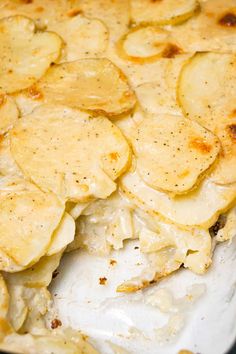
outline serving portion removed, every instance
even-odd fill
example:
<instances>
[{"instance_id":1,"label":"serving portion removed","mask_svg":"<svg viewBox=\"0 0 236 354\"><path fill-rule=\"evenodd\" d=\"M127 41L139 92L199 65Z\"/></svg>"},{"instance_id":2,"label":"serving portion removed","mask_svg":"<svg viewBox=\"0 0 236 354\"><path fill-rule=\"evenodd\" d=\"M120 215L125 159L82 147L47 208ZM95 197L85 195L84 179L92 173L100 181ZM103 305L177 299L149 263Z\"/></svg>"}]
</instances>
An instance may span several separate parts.
<instances>
[{"instance_id":1,"label":"serving portion removed","mask_svg":"<svg viewBox=\"0 0 236 354\"><path fill-rule=\"evenodd\" d=\"M0 7L0 249L0 349L23 353L64 353L68 354L97 353L96 342L86 336L83 328L71 328L62 321L48 289L65 253L81 254L85 252L95 257L108 257L113 251L118 252L136 240L136 248L142 258L143 271L137 276L128 273L116 287L117 293L145 293L143 289L158 283L182 267L202 276L212 264L214 251L218 243L232 239L236 231L236 109L234 98L236 91L236 11L232 1L204 0L197 1L105 0L78 0L42 1L4 0ZM101 277L98 284L106 287L107 277Z\"/></svg>"}]
</instances>

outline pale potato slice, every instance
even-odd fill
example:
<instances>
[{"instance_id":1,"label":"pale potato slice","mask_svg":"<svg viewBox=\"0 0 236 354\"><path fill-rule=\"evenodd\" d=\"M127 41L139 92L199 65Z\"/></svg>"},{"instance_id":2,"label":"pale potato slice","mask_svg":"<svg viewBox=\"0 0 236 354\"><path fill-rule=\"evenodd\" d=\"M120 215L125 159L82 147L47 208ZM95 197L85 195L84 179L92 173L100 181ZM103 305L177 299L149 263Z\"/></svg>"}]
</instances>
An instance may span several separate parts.
<instances>
[{"instance_id":1,"label":"pale potato slice","mask_svg":"<svg viewBox=\"0 0 236 354\"><path fill-rule=\"evenodd\" d=\"M235 142L236 136L236 116L235 105L236 79L236 54L199 53L194 56L184 67L180 75L178 90L178 98L185 114L189 118L195 120L218 136L223 146L223 152L221 156L219 165L213 175L214 181L221 184L232 183L236 181L236 170L234 167L236 164L236 146Z\"/></svg>"},{"instance_id":2,"label":"pale potato slice","mask_svg":"<svg viewBox=\"0 0 236 354\"><path fill-rule=\"evenodd\" d=\"M23 177L23 175L21 171L15 162L12 156L10 149L10 142L9 135L5 135L7 136L1 136L0 139L0 175L3 176L14 176Z\"/></svg>"},{"instance_id":3,"label":"pale potato slice","mask_svg":"<svg viewBox=\"0 0 236 354\"><path fill-rule=\"evenodd\" d=\"M199 9L199 5L198 1L194 0L178 0L176 3L176 0L155 1L151 0L131 0L131 17L132 21L136 24L146 24L169 25L167 24L175 25L179 24L187 20L193 16Z\"/></svg>"},{"instance_id":4,"label":"pale potato slice","mask_svg":"<svg viewBox=\"0 0 236 354\"><path fill-rule=\"evenodd\" d=\"M21 15L26 16L32 18L40 29L43 29L52 23L54 23L63 18L70 9L70 1L64 0L44 0L42 3L42 0L1 0L0 11L0 18L2 18L17 15Z\"/></svg>"},{"instance_id":5,"label":"pale potato slice","mask_svg":"<svg viewBox=\"0 0 236 354\"><path fill-rule=\"evenodd\" d=\"M76 202L85 202L92 198L105 198L113 192L116 188L114 181L128 168L130 160L130 149L128 144L120 131L105 117L91 117L86 113L61 106L41 106L31 114L22 118L11 132L11 148L14 158L26 176L30 177L39 187L46 191L52 191L63 199Z\"/></svg>"},{"instance_id":6,"label":"pale potato slice","mask_svg":"<svg viewBox=\"0 0 236 354\"><path fill-rule=\"evenodd\" d=\"M140 64L156 61L158 58L163 57L169 58L181 53L181 48L174 44L170 42L170 33L166 30L160 28L156 26L137 27L131 30L127 33L118 41L117 45L117 49L118 53L123 59L128 60L132 62Z\"/></svg>"},{"instance_id":7,"label":"pale potato slice","mask_svg":"<svg viewBox=\"0 0 236 354\"><path fill-rule=\"evenodd\" d=\"M0 318L6 318L9 306L9 295L7 287L5 282L4 279L0 273Z\"/></svg>"},{"instance_id":8,"label":"pale potato slice","mask_svg":"<svg viewBox=\"0 0 236 354\"><path fill-rule=\"evenodd\" d=\"M165 80L159 81L147 82L136 87L135 90L138 100L145 113L150 114L172 114L181 115L181 110L179 106L176 101L175 92L173 89L172 91Z\"/></svg>"},{"instance_id":9,"label":"pale potato slice","mask_svg":"<svg viewBox=\"0 0 236 354\"><path fill-rule=\"evenodd\" d=\"M46 255L51 256L59 252L64 249L67 245L73 241L75 234L75 222L73 218L70 214L66 213L65 213L59 225L52 236L52 240Z\"/></svg>"},{"instance_id":10,"label":"pale potato slice","mask_svg":"<svg viewBox=\"0 0 236 354\"><path fill-rule=\"evenodd\" d=\"M200 178L202 178L206 171L214 162L220 150L220 145L217 137L197 123L180 116L179 115L154 115L144 119L137 127L132 135L132 143L135 155L137 159L137 169L141 177L147 184L156 189L164 190L178 194L184 193L193 188Z\"/></svg>"},{"instance_id":11,"label":"pale potato slice","mask_svg":"<svg viewBox=\"0 0 236 354\"><path fill-rule=\"evenodd\" d=\"M50 243L52 234L61 220L62 215L64 211L64 205L51 193L46 194L30 183L21 179L5 177L1 179L0 188L0 236L0 249L19 266L23 268L38 261L39 258L44 255ZM1 264L1 270L10 270L4 268L4 264Z\"/></svg>"},{"instance_id":12,"label":"pale potato slice","mask_svg":"<svg viewBox=\"0 0 236 354\"><path fill-rule=\"evenodd\" d=\"M0 269L1 269L8 272L16 272L20 271L25 268L19 265L11 258L5 253L1 250L0 251Z\"/></svg>"},{"instance_id":13,"label":"pale potato slice","mask_svg":"<svg viewBox=\"0 0 236 354\"><path fill-rule=\"evenodd\" d=\"M46 75L34 86L35 90L44 97L44 101L48 103L54 102L69 106L70 107L93 111L100 113L104 113L109 116L121 114L132 109L136 103L136 99L133 91L128 84L127 80L123 73L111 62L107 58L101 59L84 59L53 66L48 70Z\"/></svg>"},{"instance_id":14,"label":"pale potato slice","mask_svg":"<svg viewBox=\"0 0 236 354\"><path fill-rule=\"evenodd\" d=\"M8 283L8 288L10 297L8 314L7 315L7 319L10 324L13 328L16 331L20 330L24 323L27 317L28 311L28 309L24 298L23 297L24 287L22 286L16 286L9 284Z\"/></svg>"},{"instance_id":15,"label":"pale potato slice","mask_svg":"<svg viewBox=\"0 0 236 354\"><path fill-rule=\"evenodd\" d=\"M5 134L13 125L17 120L19 115L18 109L13 99L10 97L6 95L0 95L0 134Z\"/></svg>"},{"instance_id":16,"label":"pale potato slice","mask_svg":"<svg viewBox=\"0 0 236 354\"><path fill-rule=\"evenodd\" d=\"M11 93L24 89L30 86L40 78L46 71L52 62L54 62L59 56L62 43L61 39L57 34L49 32L37 32L34 23L31 19L21 16L13 16L0 20L0 94Z\"/></svg>"},{"instance_id":17,"label":"pale potato slice","mask_svg":"<svg viewBox=\"0 0 236 354\"><path fill-rule=\"evenodd\" d=\"M123 176L121 180L121 187L126 196L142 208L160 215L174 223L181 225L183 227L196 226L200 226L204 228L208 228L214 224L221 213L229 209L235 201L236 195L236 184L224 186L217 185L209 179L206 179L197 189L190 193L173 197L163 192L154 189L146 185L137 172L138 171L130 172Z\"/></svg>"},{"instance_id":18,"label":"pale potato slice","mask_svg":"<svg viewBox=\"0 0 236 354\"><path fill-rule=\"evenodd\" d=\"M121 35L127 31L130 23L130 5L129 1L125 0L98 0L94 1L88 0L73 0L71 1L73 8L69 13L68 11L68 16L72 16L79 13L87 17L91 18L95 18L100 20L106 24L109 29L110 37L110 44L116 41Z\"/></svg>"},{"instance_id":19,"label":"pale potato slice","mask_svg":"<svg viewBox=\"0 0 236 354\"><path fill-rule=\"evenodd\" d=\"M12 282L7 281L7 285L9 290L10 300L9 309L7 317L9 322L15 331L22 331L22 333L40 330L44 330L45 326L45 316L49 309L50 308L51 298L50 294L47 289L43 287L39 288L35 288L25 287L22 285L17 285Z\"/></svg>"},{"instance_id":20,"label":"pale potato slice","mask_svg":"<svg viewBox=\"0 0 236 354\"><path fill-rule=\"evenodd\" d=\"M4 276L8 283L15 286L22 286L32 288L48 287L52 279L53 273L58 267L63 253L62 251L52 256L45 256L40 259L37 263L30 268L20 272L12 273L4 273Z\"/></svg>"},{"instance_id":21,"label":"pale potato slice","mask_svg":"<svg viewBox=\"0 0 236 354\"><path fill-rule=\"evenodd\" d=\"M89 19L81 15L77 15L77 16L67 19L52 26L51 25L49 29L57 33L62 37L66 44L65 53L66 51L66 61L71 61L84 58L92 58L98 57L103 55L107 47L108 43L109 35L109 31L105 25L100 20L94 19Z\"/></svg>"}]
</instances>

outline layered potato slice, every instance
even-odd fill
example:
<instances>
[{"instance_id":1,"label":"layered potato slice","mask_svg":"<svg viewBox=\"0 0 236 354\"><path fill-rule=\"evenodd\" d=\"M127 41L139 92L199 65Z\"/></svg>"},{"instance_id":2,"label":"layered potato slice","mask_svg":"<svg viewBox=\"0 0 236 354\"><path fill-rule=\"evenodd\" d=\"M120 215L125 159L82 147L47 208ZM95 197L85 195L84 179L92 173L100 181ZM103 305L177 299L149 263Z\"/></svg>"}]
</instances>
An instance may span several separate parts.
<instances>
[{"instance_id":1,"label":"layered potato slice","mask_svg":"<svg viewBox=\"0 0 236 354\"><path fill-rule=\"evenodd\" d=\"M11 177L2 177L0 185L0 199L1 203L0 212L0 250L4 253L21 269L25 268L38 261L40 257L44 255L50 243L52 235L60 221L64 210L64 205L51 193L46 194L29 182L18 178ZM8 263L1 262L1 270L12 271Z\"/></svg>"},{"instance_id":2,"label":"layered potato slice","mask_svg":"<svg viewBox=\"0 0 236 354\"><path fill-rule=\"evenodd\" d=\"M62 42L61 38L57 34L49 32L37 32L36 29L35 24L31 19L21 16L13 16L0 20L0 75L0 94L11 93L24 89L30 86L40 78L46 71L52 62L59 58Z\"/></svg>"},{"instance_id":3,"label":"layered potato slice","mask_svg":"<svg viewBox=\"0 0 236 354\"><path fill-rule=\"evenodd\" d=\"M48 250L47 251L46 255L49 256L56 254L62 250L64 250L66 246L72 242L74 238L75 234L75 222L72 216L69 214L65 212L65 213L62 218L59 225L52 235L52 240Z\"/></svg>"},{"instance_id":4,"label":"layered potato slice","mask_svg":"<svg viewBox=\"0 0 236 354\"><path fill-rule=\"evenodd\" d=\"M0 133L1 135L6 133L13 125L17 120L19 116L19 112L15 102L10 96L4 95L0 95Z\"/></svg>"},{"instance_id":5,"label":"layered potato slice","mask_svg":"<svg viewBox=\"0 0 236 354\"><path fill-rule=\"evenodd\" d=\"M130 2L126 0L98 0L94 1L88 0L71 0L72 10L68 12L68 16L72 16L79 13L87 17L100 20L105 23L109 30L110 43L112 46L121 35L127 31L130 23Z\"/></svg>"},{"instance_id":6,"label":"layered potato slice","mask_svg":"<svg viewBox=\"0 0 236 354\"><path fill-rule=\"evenodd\" d=\"M117 45L117 50L119 55L126 60L136 63L141 64L156 61L158 58L163 57L170 58L182 52L181 48L174 44L169 41L171 41L169 32L157 26L140 26L131 30L122 37L119 41Z\"/></svg>"},{"instance_id":7,"label":"layered potato slice","mask_svg":"<svg viewBox=\"0 0 236 354\"><path fill-rule=\"evenodd\" d=\"M62 19L71 8L70 1L64 0L44 0L43 2L40 0L1 0L1 6L0 17L2 18L17 15L22 15L30 18L34 20L40 29L44 29L51 24L56 22Z\"/></svg>"},{"instance_id":8,"label":"layered potato slice","mask_svg":"<svg viewBox=\"0 0 236 354\"><path fill-rule=\"evenodd\" d=\"M221 142L223 149L220 159L219 164L213 174L213 179L216 183L223 184L235 183L236 179L236 114L235 106L236 78L236 55L232 54L206 53L198 53L185 65L180 75L178 91L178 98L185 114L190 119L195 120L218 136Z\"/></svg>"},{"instance_id":9,"label":"layered potato slice","mask_svg":"<svg viewBox=\"0 0 236 354\"><path fill-rule=\"evenodd\" d=\"M15 331L22 331L22 327L33 327L26 330L35 331L38 326L42 330L45 326L45 321L44 317L51 307L51 298L49 293L46 288L51 282L54 272L58 266L63 252L61 252L51 257L44 256L32 267L23 271L15 273L4 273L4 277L6 281L10 297L9 309L7 315L7 319Z\"/></svg>"},{"instance_id":10,"label":"layered potato slice","mask_svg":"<svg viewBox=\"0 0 236 354\"><path fill-rule=\"evenodd\" d=\"M131 0L131 17L132 21L136 24L145 24L168 25L176 25L181 23L187 20L193 16L199 9L199 5L198 1L194 0L180 0L177 2L174 0L157 1L149 0Z\"/></svg>"},{"instance_id":11,"label":"layered potato slice","mask_svg":"<svg viewBox=\"0 0 236 354\"><path fill-rule=\"evenodd\" d=\"M39 288L44 287L44 288L48 287L51 282L54 271L58 268L62 255L63 251L58 253L51 256L44 256L35 264L31 267L25 270L18 272L12 273L8 273L4 272L4 278L6 279L7 283L16 286L22 286L30 288Z\"/></svg>"},{"instance_id":12,"label":"layered potato slice","mask_svg":"<svg viewBox=\"0 0 236 354\"><path fill-rule=\"evenodd\" d=\"M103 55L107 47L108 43L109 35L109 31L102 21L95 19L90 19L80 15L78 15L66 19L51 26L49 29L59 34L63 39L66 44L65 53L66 61L72 61L84 58L92 58L98 57Z\"/></svg>"},{"instance_id":13,"label":"layered potato slice","mask_svg":"<svg viewBox=\"0 0 236 354\"><path fill-rule=\"evenodd\" d=\"M157 81L147 82L136 87L135 92L141 106L146 114L172 114L181 115L181 110L178 104L177 104L174 91L170 89L165 80L161 82Z\"/></svg>"},{"instance_id":14,"label":"layered potato slice","mask_svg":"<svg viewBox=\"0 0 236 354\"><path fill-rule=\"evenodd\" d=\"M24 174L30 178L41 188L46 191L51 191L64 200L78 202L84 202L92 198L107 198L116 188L115 180L128 168L130 161L130 149L128 144L119 129L115 126L105 117L91 117L89 114L62 106L45 105L38 108L31 114L22 118L11 132L11 150L14 158Z\"/></svg>"},{"instance_id":15,"label":"layered potato slice","mask_svg":"<svg viewBox=\"0 0 236 354\"><path fill-rule=\"evenodd\" d=\"M84 59L52 66L41 80L31 88L47 103L56 102L70 107L103 113L109 116L118 115L132 109L136 102L136 97L127 80L123 73L110 61L105 58L100 59Z\"/></svg>"},{"instance_id":16,"label":"layered potato slice","mask_svg":"<svg viewBox=\"0 0 236 354\"><path fill-rule=\"evenodd\" d=\"M9 306L9 295L7 287L4 279L2 275L0 273L0 318L6 318Z\"/></svg>"},{"instance_id":17,"label":"layered potato slice","mask_svg":"<svg viewBox=\"0 0 236 354\"><path fill-rule=\"evenodd\" d=\"M10 149L10 143L9 134L0 137L0 176L17 176L23 179L23 175L20 169L13 158Z\"/></svg>"},{"instance_id":18,"label":"layered potato slice","mask_svg":"<svg viewBox=\"0 0 236 354\"><path fill-rule=\"evenodd\" d=\"M185 193L193 188L199 179L203 177L207 170L214 162L220 150L220 145L217 137L197 123L187 119L182 116L172 115L154 115L144 119L137 127L132 134L132 143L135 155L137 159L137 169L141 177L147 184L156 189L168 191L177 194Z\"/></svg>"},{"instance_id":19,"label":"layered potato slice","mask_svg":"<svg viewBox=\"0 0 236 354\"><path fill-rule=\"evenodd\" d=\"M217 220L219 215L230 208L235 203L236 195L236 184L234 184L223 186L215 184L210 178L206 178L199 186L198 188L184 195L173 196L150 187L142 180L137 171L132 171L132 170L121 178L121 187L126 196L143 209L159 215L168 220L176 224L182 225L182 227L187 228L194 226L200 226L204 228L210 228Z\"/></svg>"}]
</instances>

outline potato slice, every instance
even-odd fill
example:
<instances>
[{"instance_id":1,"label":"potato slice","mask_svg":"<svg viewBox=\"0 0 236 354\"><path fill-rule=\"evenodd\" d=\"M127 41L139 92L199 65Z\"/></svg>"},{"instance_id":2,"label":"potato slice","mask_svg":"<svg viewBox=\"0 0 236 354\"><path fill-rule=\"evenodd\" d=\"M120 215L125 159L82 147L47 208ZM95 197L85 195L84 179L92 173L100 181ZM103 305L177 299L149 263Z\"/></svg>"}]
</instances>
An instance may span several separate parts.
<instances>
[{"instance_id":1,"label":"potato slice","mask_svg":"<svg viewBox=\"0 0 236 354\"><path fill-rule=\"evenodd\" d=\"M81 13L85 16L91 18L95 18L100 20L106 24L109 30L110 36L110 42L112 43L119 39L122 34L126 32L130 23L130 6L129 1L125 0L98 0L94 1L86 0L72 0L73 9L68 12L68 16L72 16L75 14Z\"/></svg>"},{"instance_id":2,"label":"potato slice","mask_svg":"<svg viewBox=\"0 0 236 354\"><path fill-rule=\"evenodd\" d=\"M46 252L51 240L52 233L56 228L60 221L64 210L64 205L51 193L45 194L31 183L18 179L5 177L1 179L0 188L0 221L0 249L18 265L23 268L37 262L40 257ZM9 271L9 269L5 269L2 263L0 269Z\"/></svg>"},{"instance_id":3,"label":"potato slice","mask_svg":"<svg viewBox=\"0 0 236 354\"><path fill-rule=\"evenodd\" d=\"M7 136L1 136L0 139L0 176L14 176L23 177L23 175L21 171L15 162L12 156L10 149L10 142L9 135L5 135Z\"/></svg>"},{"instance_id":4,"label":"potato slice","mask_svg":"<svg viewBox=\"0 0 236 354\"><path fill-rule=\"evenodd\" d=\"M62 37L66 44L66 60L69 61L85 58L99 57L104 53L107 47L108 43L109 35L109 31L105 25L99 20L95 19L89 19L83 16L80 15L73 17L57 23L49 28L51 30L57 33Z\"/></svg>"},{"instance_id":5,"label":"potato slice","mask_svg":"<svg viewBox=\"0 0 236 354\"><path fill-rule=\"evenodd\" d=\"M4 273L5 278L9 284L33 288L48 287L52 279L53 273L58 267L62 256L62 252L57 253L52 256L46 256L42 257L39 261L30 268L16 273Z\"/></svg>"},{"instance_id":6,"label":"potato slice","mask_svg":"<svg viewBox=\"0 0 236 354\"><path fill-rule=\"evenodd\" d=\"M146 24L169 25L167 24L175 25L179 24L187 20L193 16L199 9L199 5L198 1L194 0L180 0L177 2L174 0L157 1L149 0L131 0L131 17L132 21L136 24Z\"/></svg>"},{"instance_id":7,"label":"potato slice","mask_svg":"<svg viewBox=\"0 0 236 354\"><path fill-rule=\"evenodd\" d=\"M47 252L47 256L51 256L59 252L64 249L67 245L73 241L75 234L75 222L73 218L70 214L66 213L65 213L58 227L54 232L51 243Z\"/></svg>"},{"instance_id":8,"label":"potato slice","mask_svg":"<svg viewBox=\"0 0 236 354\"><path fill-rule=\"evenodd\" d=\"M185 228L191 226L200 226L204 228L208 228L214 224L217 220L219 215L230 208L235 201L236 195L236 184L224 186L220 186L211 181L210 179L206 179L197 189L187 195L183 195L172 197L166 193L158 191L148 186L144 182L136 171L127 173L121 180L121 187L126 196L142 208L159 215L172 222L181 225Z\"/></svg>"},{"instance_id":9,"label":"potato slice","mask_svg":"<svg viewBox=\"0 0 236 354\"><path fill-rule=\"evenodd\" d=\"M156 26L141 26L133 29L124 35L119 41L117 45L117 49L118 53L123 59L128 60L132 62L140 64L154 61L161 57L173 57L176 55L181 53L181 49L177 45L170 43L170 35L168 31L160 28Z\"/></svg>"},{"instance_id":10,"label":"potato slice","mask_svg":"<svg viewBox=\"0 0 236 354\"><path fill-rule=\"evenodd\" d=\"M132 90L129 86L126 78L122 72L111 62L104 58L102 59L85 59L53 66L48 70L46 75L34 86L34 90L44 97L45 102L55 102L66 105L71 107L105 113L109 116L121 114L132 109L136 103L136 99ZM68 90L70 93L68 96Z\"/></svg>"},{"instance_id":11,"label":"potato slice","mask_svg":"<svg viewBox=\"0 0 236 354\"><path fill-rule=\"evenodd\" d=\"M9 306L9 296L6 284L4 280L4 279L0 273L0 318L6 318Z\"/></svg>"},{"instance_id":12,"label":"potato slice","mask_svg":"<svg viewBox=\"0 0 236 354\"><path fill-rule=\"evenodd\" d=\"M40 78L46 71L52 62L53 62L59 57L62 40L57 34L48 32L36 32L36 30L34 22L28 18L21 16L13 16L0 20L0 94L11 93L24 89L30 86Z\"/></svg>"},{"instance_id":13,"label":"potato slice","mask_svg":"<svg viewBox=\"0 0 236 354\"><path fill-rule=\"evenodd\" d=\"M6 95L0 95L0 134L5 134L13 125L17 120L19 115L18 109L13 99L10 97Z\"/></svg>"},{"instance_id":14,"label":"potato slice","mask_svg":"<svg viewBox=\"0 0 236 354\"><path fill-rule=\"evenodd\" d=\"M141 106L146 114L172 114L181 115L181 110L177 103L175 97L175 91L170 89L165 79L161 81L148 82L140 85L135 88L136 95Z\"/></svg>"},{"instance_id":15,"label":"potato slice","mask_svg":"<svg viewBox=\"0 0 236 354\"><path fill-rule=\"evenodd\" d=\"M236 181L236 170L234 167L236 164L236 146L235 142L236 136L236 108L235 103L236 81L236 55L232 54L204 53L199 53L194 56L184 67L181 73L179 81L178 94L179 101L186 116L191 119L195 120L218 136L223 146L223 152L220 158L219 165L213 175L214 181L220 184L232 183Z\"/></svg>"},{"instance_id":16,"label":"potato slice","mask_svg":"<svg viewBox=\"0 0 236 354\"><path fill-rule=\"evenodd\" d=\"M93 198L105 198L113 192L116 188L114 181L117 178L128 168L130 160L130 149L128 144L119 129L112 124L106 117L100 117L92 118L86 113L61 106L41 106L31 114L22 118L11 132L11 148L14 158L26 176L30 177L39 187L46 191L52 191L63 199L76 202L83 202Z\"/></svg>"},{"instance_id":17,"label":"potato slice","mask_svg":"<svg viewBox=\"0 0 236 354\"><path fill-rule=\"evenodd\" d=\"M42 0L1 0L1 8L0 17L2 18L17 15L21 15L32 18L40 29L43 29L52 23L54 23L64 17L67 12L70 8L70 1L64 0L44 0L42 3Z\"/></svg>"},{"instance_id":18,"label":"potato slice","mask_svg":"<svg viewBox=\"0 0 236 354\"><path fill-rule=\"evenodd\" d=\"M137 127L132 135L132 143L137 161L137 169L144 181L153 188L169 191L178 194L184 193L193 188L200 178L205 174L207 170L214 162L220 150L220 145L217 137L197 123L180 116L174 115L155 115L145 119Z\"/></svg>"}]
</instances>

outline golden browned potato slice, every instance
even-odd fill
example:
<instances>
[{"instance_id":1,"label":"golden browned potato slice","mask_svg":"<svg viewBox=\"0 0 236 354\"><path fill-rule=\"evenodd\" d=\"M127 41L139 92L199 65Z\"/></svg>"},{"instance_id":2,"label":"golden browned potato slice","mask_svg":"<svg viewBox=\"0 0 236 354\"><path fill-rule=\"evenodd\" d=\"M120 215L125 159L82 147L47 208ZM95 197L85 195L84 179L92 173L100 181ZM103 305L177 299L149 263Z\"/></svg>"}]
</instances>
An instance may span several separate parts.
<instances>
[{"instance_id":1,"label":"golden browned potato slice","mask_svg":"<svg viewBox=\"0 0 236 354\"><path fill-rule=\"evenodd\" d=\"M0 318L6 318L9 306L9 296L6 284L4 280L4 279L0 273Z\"/></svg>"},{"instance_id":2,"label":"golden browned potato slice","mask_svg":"<svg viewBox=\"0 0 236 354\"><path fill-rule=\"evenodd\" d=\"M65 213L59 225L52 236L52 240L46 255L51 256L59 252L65 248L65 247L73 241L75 234L75 222L73 218L70 214L66 213Z\"/></svg>"},{"instance_id":3,"label":"golden browned potato slice","mask_svg":"<svg viewBox=\"0 0 236 354\"><path fill-rule=\"evenodd\" d=\"M62 43L61 39L57 34L49 32L37 32L34 23L31 19L21 16L13 16L0 20L0 94L8 93L12 93L28 87L38 80L46 71L52 62L54 62L59 56Z\"/></svg>"},{"instance_id":4,"label":"golden browned potato slice","mask_svg":"<svg viewBox=\"0 0 236 354\"><path fill-rule=\"evenodd\" d=\"M1 0L1 6L0 17L2 18L17 15L22 15L33 19L36 23L38 28L44 29L49 25L58 21L67 15L65 14L70 10L71 6L70 1L64 0L5 0Z\"/></svg>"},{"instance_id":5,"label":"golden browned potato slice","mask_svg":"<svg viewBox=\"0 0 236 354\"><path fill-rule=\"evenodd\" d=\"M179 54L183 51L178 46L170 42L171 41L169 32L156 26L141 26L133 29L127 33L118 41L117 45L117 49L118 53L124 60L128 60L135 63L141 64L154 61L161 57L171 58L178 54Z\"/></svg>"},{"instance_id":6,"label":"golden browned potato slice","mask_svg":"<svg viewBox=\"0 0 236 354\"><path fill-rule=\"evenodd\" d=\"M236 184L224 186L219 186L209 179L207 179L195 190L185 195L173 196L150 187L144 182L136 171L131 171L121 178L121 187L126 196L138 205L148 211L153 212L176 224L182 225L185 228L191 226L200 226L204 228L210 228L217 220L219 215L230 208L234 204L236 196Z\"/></svg>"},{"instance_id":7,"label":"golden browned potato slice","mask_svg":"<svg viewBox=\"0 0 236 354\"><path fill-rule=\"evenodd\" d=\"M17 120L19 115L18 109L14 101L10 96L4 95L0 95L0 134L5 134L13 125Z\"/></svg>"},{"instance_id":8,"label":"golden browned potato slice","mask_svg":"<svg viewBox=\"0 0 236 354\"><path fill-rule=\"evenodd\" d=\"M14 158L26 176L30 177L39 187L46 191L51 191L65 200L80 202L86 201L95 197L105 198L113 192L116 188L114 181L128 168L130 160L130 149L128 144L119 129L115 126L105 117L97 117L93 118L86 113L68 108L63 106L49 106L40 106L32 114L22 118L11 132L11 148Z\"/></svg>"},{"instance_id":9,"label":"golden browned potato slice","mask_svg":"<svg viewBox=\"0 0 236 354\"><path fill-rule=\"evenodd\" d=\"M60 221L64 210L64 205L51 193L45 194L34 185L21 179L5 177L1 179L0 188L0 236L0 249L20 267L24 268L38 261L39 258L44 255L48 248L53 233ZM2 263L0 269L9 271L9 269L5 269Z\"/></svg>"},{"instance_id":10,"label":"golden browned potato slice","mask_svg":"<svg viewBox=\"0 0 236 354\"><path fill-rule=\"evenodd\" d=\"M120 38L122 34L127 31L130 23L130 2L126 0L98 0L94 1L88 0L71 0L71 2L73 9L68 12L68 16L72 16L80 13L87 17L91 18L95 18L100 20L105 23L108 27L110 35L110 42L112 43Z\"/></svg>"},{"instance_id":11,"label":"golden browned potato slice","mask_svg":"<svg viewBox=\"0 0 236 354\"><path fill-rule=\"evenodd\" d=\"M180 75L178 91L178 98L185 114L190 119L195 120L218 136L223 146L223 151L220 157L219 164L213 174L214 181L220 184L232 183L236 181L236 122L236 108L235 103L236 81L236 55L232 54L204 53L199 53L194 56L184 67Z\"/></svg>"},{"instance_id":12,"label":"golden browned potato slice","mask_svg":"<svg viewBox=\"0 0 236 354\"><path fill-rule=\"evenodd\" d=\"M179 115L160 115L150 116L141 123L132 134L132 143L137 161L137 169L144 181L153 188L169 191L178 194L184 193L193 188L200 178L205 174L207 170L214 162L220 150L220 144L217 137L197 123L180 116Z\"/></svg>"},{"instance_id":13,"label":"golden browned potato slice","mask_svg":"<svg viewBox=\"0 0 236 354\"><path fill-rule=\"evenodd\" d=\"M136 100L134 93L128 84L127 80L123 73L111 62L104 58L102 59L85 59L52 66L47 73L34 87L35 92L38 92L38 95L43 97L45 102L55 102L75 108L105 113L110 116L120 114L130 110L134 107Z\"/></svg>"},{"instance_id":14,"label":"golden browned potato slice","mask_svg":"<svg viewBox=\"0 0 236 354\"><path fill-rule=\"evenodd\" d=\"M65 53L66 51L66 60L71 61L84 58L89 58L102 56L107 48L109 36L109 31L105 25L99 20L95 19L89 19L81 15L77 15L77 16L70 18L64 20L50 27L50 31L51 30L57 33L62 37L66 44Z\"/></svg>"},{"instance_id":15,"label":"golden browned potato slice","mask_svg":"<svg viewBox=\"0 0 236 354\"><path fill-rule=\"evenodd\" d=\"M176 3L176 0L152 1L154 0L131 0L131 18L134 23L139 24L147 24L168 25L166 24L176 25L185 21L193 16L199 9L199 5L198 1L194 0L178 0Z\"/></svg>"}]
</instances>

